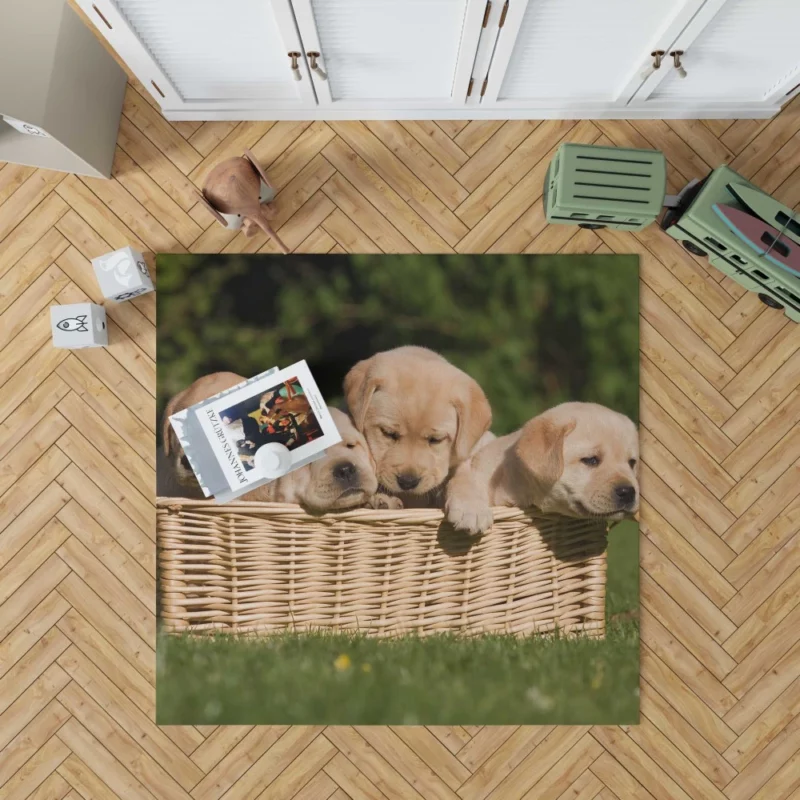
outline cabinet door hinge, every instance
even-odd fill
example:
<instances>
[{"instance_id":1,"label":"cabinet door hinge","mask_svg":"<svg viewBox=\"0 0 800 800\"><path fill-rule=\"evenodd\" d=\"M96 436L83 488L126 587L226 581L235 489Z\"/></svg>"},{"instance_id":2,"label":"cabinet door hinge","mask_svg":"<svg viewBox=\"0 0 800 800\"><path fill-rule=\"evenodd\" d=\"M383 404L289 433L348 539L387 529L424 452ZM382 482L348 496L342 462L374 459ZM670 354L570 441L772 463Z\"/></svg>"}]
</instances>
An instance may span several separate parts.
<instances>
[{"instance_id":1,"label":"cabinet door hinge","mask_svg":"<svg viewBox=\"0 0 800 800\"><path fill-rule=\"evenodd\" d=\"M482 23L482 28L486 28L492 5L491 0L487 0L485 11Z\"/></svg>"},{"instance_id":2,"label":"cabinet door hinge","mask_svg":"<svg viewBox=\"0 0 800 800\"><path fill-rule=\"evenodd\" d=\"M509 6L509 0L506 0L502 10L501 15L498 26L499 28L503 27L505 22Z\"/></svg>"},{"instance_id":3,"label":"cabinet door hinge","mask_svg":"<svg viewBox=\"0 0 800 800\"><path fill-rule=\"evenodd\" d=\"M481 97L483 97L486 91L488 82L488 75L484 80L482 86L480 94Z\"/></svg>"},{"instance_id":4,"label":"cabinet door hinge","mask_svg":"<svg viewBox=\"0 0 800 800\"><path fill-rule=\"evenodd\" d=\"M472 91L474 83L474 78L470 78L466 95L467 97L471 96Z\"/></svg>"}]
</instances>

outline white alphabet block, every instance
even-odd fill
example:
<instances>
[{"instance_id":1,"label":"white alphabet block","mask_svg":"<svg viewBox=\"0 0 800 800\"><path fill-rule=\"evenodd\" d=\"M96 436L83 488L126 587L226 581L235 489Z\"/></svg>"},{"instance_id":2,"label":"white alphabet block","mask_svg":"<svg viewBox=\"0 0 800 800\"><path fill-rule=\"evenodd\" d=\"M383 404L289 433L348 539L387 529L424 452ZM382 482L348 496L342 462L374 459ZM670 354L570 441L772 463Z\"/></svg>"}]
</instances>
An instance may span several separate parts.
<instances>
[{"instance_id":1,"label":"white alphabet block","mask_svg":"<svg viewBox=\"0 0 800 800\"><path fill-rule=\"evenodd\" d=\"M128 300L145 293L153 291L154 287L145 261L141 253L128 246L96 258L92 262L99 285L104 297L118 301Z\"/></svg>"},{"instance_id":2,"label":"white alphabet block","mask_svg":"<svg viewBox=\"0 0 800 800\"><path fill-rule=\"evenodd\" d=\"M78 349L88 347L104 346L108 345L108 336L106 324L106 313L104 307L91 303L81 303L70 305L55 305L50 307L53 344L56 348Z\"/></svg>"}]
</instances>

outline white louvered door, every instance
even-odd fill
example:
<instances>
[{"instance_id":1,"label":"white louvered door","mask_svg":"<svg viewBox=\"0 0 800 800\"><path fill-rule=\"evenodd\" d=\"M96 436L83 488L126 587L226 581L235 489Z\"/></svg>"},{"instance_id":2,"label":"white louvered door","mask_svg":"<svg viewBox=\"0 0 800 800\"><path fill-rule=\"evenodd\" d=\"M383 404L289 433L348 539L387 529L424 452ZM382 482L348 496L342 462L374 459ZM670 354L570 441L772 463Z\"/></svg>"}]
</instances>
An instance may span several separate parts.
<instances>
[{"instance_id":1,"label":"white louvered door","mask_svg":"<svg viewBox=\"0 0 800 800\"><path fill-rule=\"evenodd\" d=\"M158 103L167 119L351 119L646 118L769 117L800 90L800 0L75 0ZM683 79L668 53L682 49ZM660 68L654 71L652 51L665 51Z\"/></svg>"},{"instance_id":2,"label":"white louvered door","mask_svg":"<svg viewBox=\"0 0 800 800\"><path fill-rule=\"evenodd\" d=\"M317 52L316 64L326 74L313 73L312 78L320 108L439 108L464 104L487 0L291 0L307 61Z\"/></svg>"},{"instance_id":3,"label":"white louvered door","mask_svg":"<svg viewBox=\"0 0 800 800\"><path fill-rule=\"evenodd\" d=\"M508 12L489 68L481 106L578 109L616 105L624 106L641 84L640 74L652 60L649 53L659 48L659 42L674 39L704 0L520 0L509 0Z\"/></svg>"},{"instance_id":4,"label":"white louvered door","mask_svg":"<svg viewBox=\"0 0 800 800\"><path fill-rule=\"evenodd\" d=\"M289 0L76 0L163 108L171 110L190 110L194 108L233 110L313 108L316 102ZM297 70L292 70L291 52L298 52Z\"/></svg>"},{"instance_id":5,"label":"white louvered door","mask_svg":"<svg viewBox=\"0 0 800 800\"><path fill-rule=\"evenodd\" d=\"M680 59L686 74L683 78L670 62L664 70L643 85L633 100L633 106L648 103L664 106L673 105L684 107L695 105L699 116L715 103L734 102L783 102L800 88L800 0L708 0L702 11L669 47L670 51L684 51Z\"/></svg>"}]
</instances>

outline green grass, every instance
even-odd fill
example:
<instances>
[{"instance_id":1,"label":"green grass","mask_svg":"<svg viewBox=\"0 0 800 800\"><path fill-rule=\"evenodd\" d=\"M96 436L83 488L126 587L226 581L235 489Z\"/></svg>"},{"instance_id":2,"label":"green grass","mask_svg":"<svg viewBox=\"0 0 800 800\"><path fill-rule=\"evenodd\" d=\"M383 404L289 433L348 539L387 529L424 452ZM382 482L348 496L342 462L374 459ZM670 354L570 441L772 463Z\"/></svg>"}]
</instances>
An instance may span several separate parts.
<instances>
[{"instance_id":1,"label":"green grass","mask_svg":"<svg viewBox=\"0 0 800 800\"><path fill-rule=\"evenodd\" d=\"M634 616L638 618L639 598L639 529L637 522L625 521L615 526L609 534L606 603L607 618L613 619L622 615L629 617Z\"/></svg>"},{"instance_id":2,"label":"green grass","mask_svg":"<svg viewBox=\"0 0 800 800\"><path fill-rule=\"evenodd\" d=\"M638 526L626 523L615 528L610 535L607 605L608 625L606 639L535 636L531 637L487 636L468 639L450 635L377 640L363 636L322 633L277 635L266 637L161 637L158 646L157 715L159 724L636 724L639 710L638 557Z\"/></svg>"},{"instance_id":3,"label":"green grass","mask_svg":"<svg viewBox=\"0 0 800 800\"><path fill-rule=\"evenodd\" d=\"M158 724L575 724L636 723L638 719L638 634L632 622L613 625L605 641L493 636L465 639L448 635L380 641L368 637L324 634L288 634L248 639L225 636L210 638L165 638L159 643Z\"/></svg>"}]
</instances>

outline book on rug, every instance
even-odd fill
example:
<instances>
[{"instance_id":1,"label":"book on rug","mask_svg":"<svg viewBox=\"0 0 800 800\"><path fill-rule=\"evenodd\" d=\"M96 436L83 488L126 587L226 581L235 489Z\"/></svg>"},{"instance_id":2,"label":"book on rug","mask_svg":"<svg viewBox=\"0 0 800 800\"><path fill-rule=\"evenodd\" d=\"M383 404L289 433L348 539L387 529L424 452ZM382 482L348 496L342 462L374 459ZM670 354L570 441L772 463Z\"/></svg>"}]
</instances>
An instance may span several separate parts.
<instances>
[{"instance_id":1,"label":"book on rug","mask_svg":"<svg viewBox=\"0 0 800 800\"><path fill-rule=\"evenodd\" d=\"M228 502L323 456L326 449L339 442L341 438L306 362L301 361L283 369L274 367L208 399L172 415L170 421L205 496L214 498L218 503Z\"/></svg>"}]
</instances>

